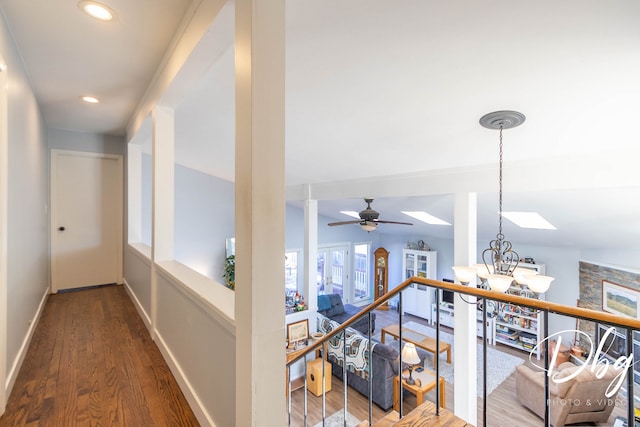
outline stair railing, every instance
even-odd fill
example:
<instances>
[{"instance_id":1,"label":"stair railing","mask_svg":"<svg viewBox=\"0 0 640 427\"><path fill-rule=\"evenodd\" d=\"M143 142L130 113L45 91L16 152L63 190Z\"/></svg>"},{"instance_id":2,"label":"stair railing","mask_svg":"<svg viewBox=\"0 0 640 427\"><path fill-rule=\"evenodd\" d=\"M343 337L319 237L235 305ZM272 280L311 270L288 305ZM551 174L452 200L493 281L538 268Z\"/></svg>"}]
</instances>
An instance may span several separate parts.
<instances>
[{"instance_id":1,"label":"stair railing","mask_svg":"<svg viewBox=\"0 0 640 427\"><path fill-rule=\"evenodd\" d=\"M442 289L475 297L486 307L487 300L513 304L543 312L544 338L549 337L548 324L549 313L625 328L627 332L627 353L633 354L633 332L640 330L640 320L579 307L568 306L543 300L502 293L484 289L419 277L411 277L367 306L332 331L301 349L287 354L286 360L288 383L288 405L289 425L291 425L291 388L290 369L292 364L304 358L312 352L319 351L324 360L327 342L342 333L343 345L343 367L344 413L345 427L347 418L347 380L346 329L365 316L368 316L368 351L371 356L371 312L395 297L399 296L398 313L398 340L399 344L398 373L402 375L402 304L403 291L412 285L419 284L435 288L438 302ZM486 333L487 329L486 310L483 308L483 362L484 366L483 383L483 426L487 426L487 388L486 374L487 344ZM629 420L634 420L634 380L633 363L627 371L627 415ZM545 375L544 386L545 400L545 410L544 423L545 427L550 427L550 392L549 377ZM435 360L439 359L440 349L440 305L436 304L435 336L436 347ZM368 375L369 381L369 425L372 425L373 402L372 397L373 372L370 363ZM439 363L434 363L436 371L436 415L440 414L440 380ZM325 377L324 363L322 363L322 415L323 425L326 418ZM304 379L304 426L307 426L307 375L305 362L303 375ZM403 418L403 389L401 381L398 381L399 417ZM549 371L549 344L546 338L543 345L545 371Z\"/></svg>"}]
</instances>

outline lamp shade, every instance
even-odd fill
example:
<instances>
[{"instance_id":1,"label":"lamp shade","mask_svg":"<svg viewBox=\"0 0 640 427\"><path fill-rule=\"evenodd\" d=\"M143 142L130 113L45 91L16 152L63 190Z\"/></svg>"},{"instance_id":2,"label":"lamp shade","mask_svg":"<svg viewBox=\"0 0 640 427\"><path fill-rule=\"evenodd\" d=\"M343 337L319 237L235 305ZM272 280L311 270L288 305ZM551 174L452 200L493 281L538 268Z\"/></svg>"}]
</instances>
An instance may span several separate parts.
<instances>
[{"instance_id":1,"label":"lamp shade","mask_svg":"<svg viewBox=\"0 0 640 427\"><path fill-rule=\"evenodd\" d=\"M479 264L474 264L473 266L476 270L477 275L482 279L486 280L489 277L487 276L494 273L494 270L492 265Z\"/></svg>"},{"instance_id":2,"label":"lamp shade","mask_svg":"<svg viewBox=\"0 0 640 427\"><path fill-rule=\"evenodd\" d=\"M495 274L491 274L487 276L487 280L491 289L492 290L500 292L506 292L509 288L514 279L512 276Z\"/></svg>"},{"instance_id":3,"label":"lamp shade","mask_svg":"<svg viewBox=\"0 0 640 427\"><path fill-rule=\"evenodd\" d=\"M527 284L527 277L532 275L534 276L538 274L536 271L528 268L516 267L513 272L513 276L517 283L522 284Z\"/></svg>"},{"instance_id":4,"label":"lamp shade","mask_svg":"<svg viewBox=\"0 0 640 427\"><path fill-rule=\"evenodd\" d=\"M421 361L414 344L410 343L406 343L402 350L402 358L403 362L412 365L419 364Z\"/></svg>"},{"instance_id":5,"label":"lamp shade","mask_svg":"<svg viewBox=\"0 0 640 427\"><path fill-rule=\"evenodd\" d=\"M546 292L549 288L551 283L554 279L553 277L540 275L526 275L526 284L533 292L542 293Z\"/></svg>"},{"instance_id":6,"label":"lamp shade","mask_svg":"<svg viewBox=\"0 0 640 427\"><path fill-rule=\"evenodd\" d=\"M467 284L471 283L475 278L477 273L476 269L472 267L462 266L453 266L452 268L454 272L456 278L460 283Z\"/></svg>"},{"instance_id":7,"label":"lamp shade","mask_svg":"<svg viewBox=\"0 0 640 427\"><path fill-rule=\"evenodd\" d=\"M362 223L361 222L361 227L363 230L368 232L376 230L377 226L378 225L374 222L370 221L366 221Z\"/></svg>"}]
</instances>

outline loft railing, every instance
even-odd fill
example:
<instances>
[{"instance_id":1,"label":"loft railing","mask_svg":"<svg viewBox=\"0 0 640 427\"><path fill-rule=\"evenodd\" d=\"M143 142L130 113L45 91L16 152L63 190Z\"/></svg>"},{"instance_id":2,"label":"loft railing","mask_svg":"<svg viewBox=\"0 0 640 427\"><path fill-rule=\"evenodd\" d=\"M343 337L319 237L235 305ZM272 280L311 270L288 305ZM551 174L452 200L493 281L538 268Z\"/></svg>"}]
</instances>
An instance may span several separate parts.
<instances>
[{"instance_id":1,"label":"loft railing","mask_svg":"<svg viewBox=\"0 0 640 427\"><path fill-rule=\"evenodd\" d=\"M325 349L328 341L341 334L343 340L343 375L344 405L343 409L346 420L348 406L347 393L346 333L346 329L367 315L369 324L367 336L369 343L368 351L371 355L371 313L377 308L397 296L399 297L398 312L399 335L398 340L400 344L397 371L402 376L402 357L401 346L403 341L402 332L402 301L403 291L413 284L426 285L436 290L435 331L436 350L434 360L438 359L440 352L440 299L442 289L474 297L478 304L482 304L483 320L483 408L483 426L487 426L487 381L486 377L487 345L486 335L487 323L486 301L491 300L530 308L543 313L543 338L549 337L548 322L550 313L588 321L596 323L596 332L600 323L626 329L627 355L633 355L633 331L640 331L640 320L579 307L573 307L547 301L456 284L418 277L411 277L363 309L357 314L329 333L299 350L287 354L286 360L288 384L288 413L290 426L292 407L290 369L292 364L304 358L312 352L319 352L326 359ZM634 367L633 363L628 366L627 377L627 420L634 420ZM550 392L549 375L544 376L545 427L550 426ZM435 397L436 416L440 411L440 380L439 363L434 363L436 378ZM323 425L326 418L326 399L324 363L322 363L322 415ZM307 426L307 380L306 363L304 363L304 392L303 425ZM368 399L369 405L369 425L373 424L372 378L373 374L370 370ZM545 373L549 371L549 339L544 339L543 348ZM398 384L399 406L399 418L403 418L403 388L400 380Z\"/></svg>"}]
</instances>

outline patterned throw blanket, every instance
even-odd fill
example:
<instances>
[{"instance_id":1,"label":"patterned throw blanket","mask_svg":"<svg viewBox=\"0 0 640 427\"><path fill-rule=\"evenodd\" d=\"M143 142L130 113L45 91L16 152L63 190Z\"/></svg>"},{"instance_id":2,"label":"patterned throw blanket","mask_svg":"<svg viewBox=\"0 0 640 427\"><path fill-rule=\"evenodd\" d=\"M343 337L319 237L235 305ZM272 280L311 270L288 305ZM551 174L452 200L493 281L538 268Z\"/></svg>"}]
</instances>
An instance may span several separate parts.
<instances>
[{"instance_id":1,"label":"patterned throw blanket","mask_svg":"<svg viewBox=\"0 0 640 427\"><path fill-rule=\"evenodd\" d=\"M369 352L369 340L361 335L355 329L346 328L346 352L347 370L352 373L366 380L369 376L370 357ZM339 334L328 341L328 360L342 366L344 364L343 360L345 340L343 334ZM327 334L340 325L336 322L318 313L317 318L318 331ZM376 343L372 342L371 348L372 352Z\"/></svg>"}]
</instances>

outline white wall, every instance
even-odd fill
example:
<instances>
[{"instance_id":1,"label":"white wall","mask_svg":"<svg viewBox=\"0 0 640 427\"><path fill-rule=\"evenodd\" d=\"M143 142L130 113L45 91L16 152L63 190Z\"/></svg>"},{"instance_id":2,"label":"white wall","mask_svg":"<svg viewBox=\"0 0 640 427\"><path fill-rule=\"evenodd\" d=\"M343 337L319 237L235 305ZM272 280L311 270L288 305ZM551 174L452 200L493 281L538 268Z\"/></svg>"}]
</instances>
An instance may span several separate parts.
<instances>
[{"instance_id":1,"label":"white wall","mask_svg":"<svg viewBox=\"0 0 640 427\"><path fill-rule=\"evenodd\" d=\"M167 362L182 373L175 377L181 384L195 412L201 411L204 417L212 421L211 425L222 426L235 426L235 374L236 370L235 327L229 320L217 315L211 306L169 275L161 273L158 279L157 309L159 314L157 323L156 338ZM194 405L194 398L198 400L201 405Z\"/></svg>"},{"instance_id":2,"label":"white wall","mask_svg":"<svg viewBox=\"0 0 640 427\"><path fill-rule=\"evenodd\" d=\"M580 260L600 265L604 265L632 272L640 272L640 249L622 248L618 250L612 250L590 249L581 251L580 256Z\"/></svg>"},{"instance_id":3,"label":"white wall","mask_svg":"<svg viewBox=\"0 0 640 427\"><path fill-rule=\"evenodd\" d=\"M175 209L174 214L174 259L219 283L224 283L222 276L224 271L225 251L225 238L234 237L234 218L235 206L234 183L176 164L174 184ZM142 156L141 207L142 231L142 243L151 246L151 156L143 152Z\"/></svg>"},{"instance_id":4,"label":"white wall","mask_svg":"<svg viewBox=\"0 0 640 427\"><path fill-rule=\"evenodd\" d=\"M151 322L150 318L151 312L151 262L149 257L128 245L125 245L124 252L124 262L125 282L138 311L145 323L148 329L151 330Z\"/></svg>"},{"instance_id":5,"label":"white wall","mask_svg":"<svg viewBox=\"0 0 640 427\"><path fill-rule=\"evenodd\" d=\"M115 136L65 130L53 129L48 129L47 134L48 143L50 149L57 149L74 151L78 151L119 155L124 155L126 146L124 137Z\"/></svg>"},{"instance_id":6,"label":"white wall","mask_svg":"<svg viewBox=\"0 0 640 427\"><path fill-rule=\"evenodd\" d=\"M45 125L22 63L3 18L0 18L0 55L7 63L8 89L8 172L7 297L8 305L6 313L0 313L6 319L7 331L6 371L9 385L15 380L37 313L50 284L49 267L49 223L48 219L49 161Z\"/></svg>"},{"instance_id":7,"label":"white wall","mask_svg":"<svg viewBox=\"0 0 640 427\"><path fill-rule=\"evenodd\" d=\"M234 237L234 227L235 199L233 183L176 164L175 171L174 255L176 260L219 283L224 283L225 243L226 238Z\"/></svg>"}]
</instances>

